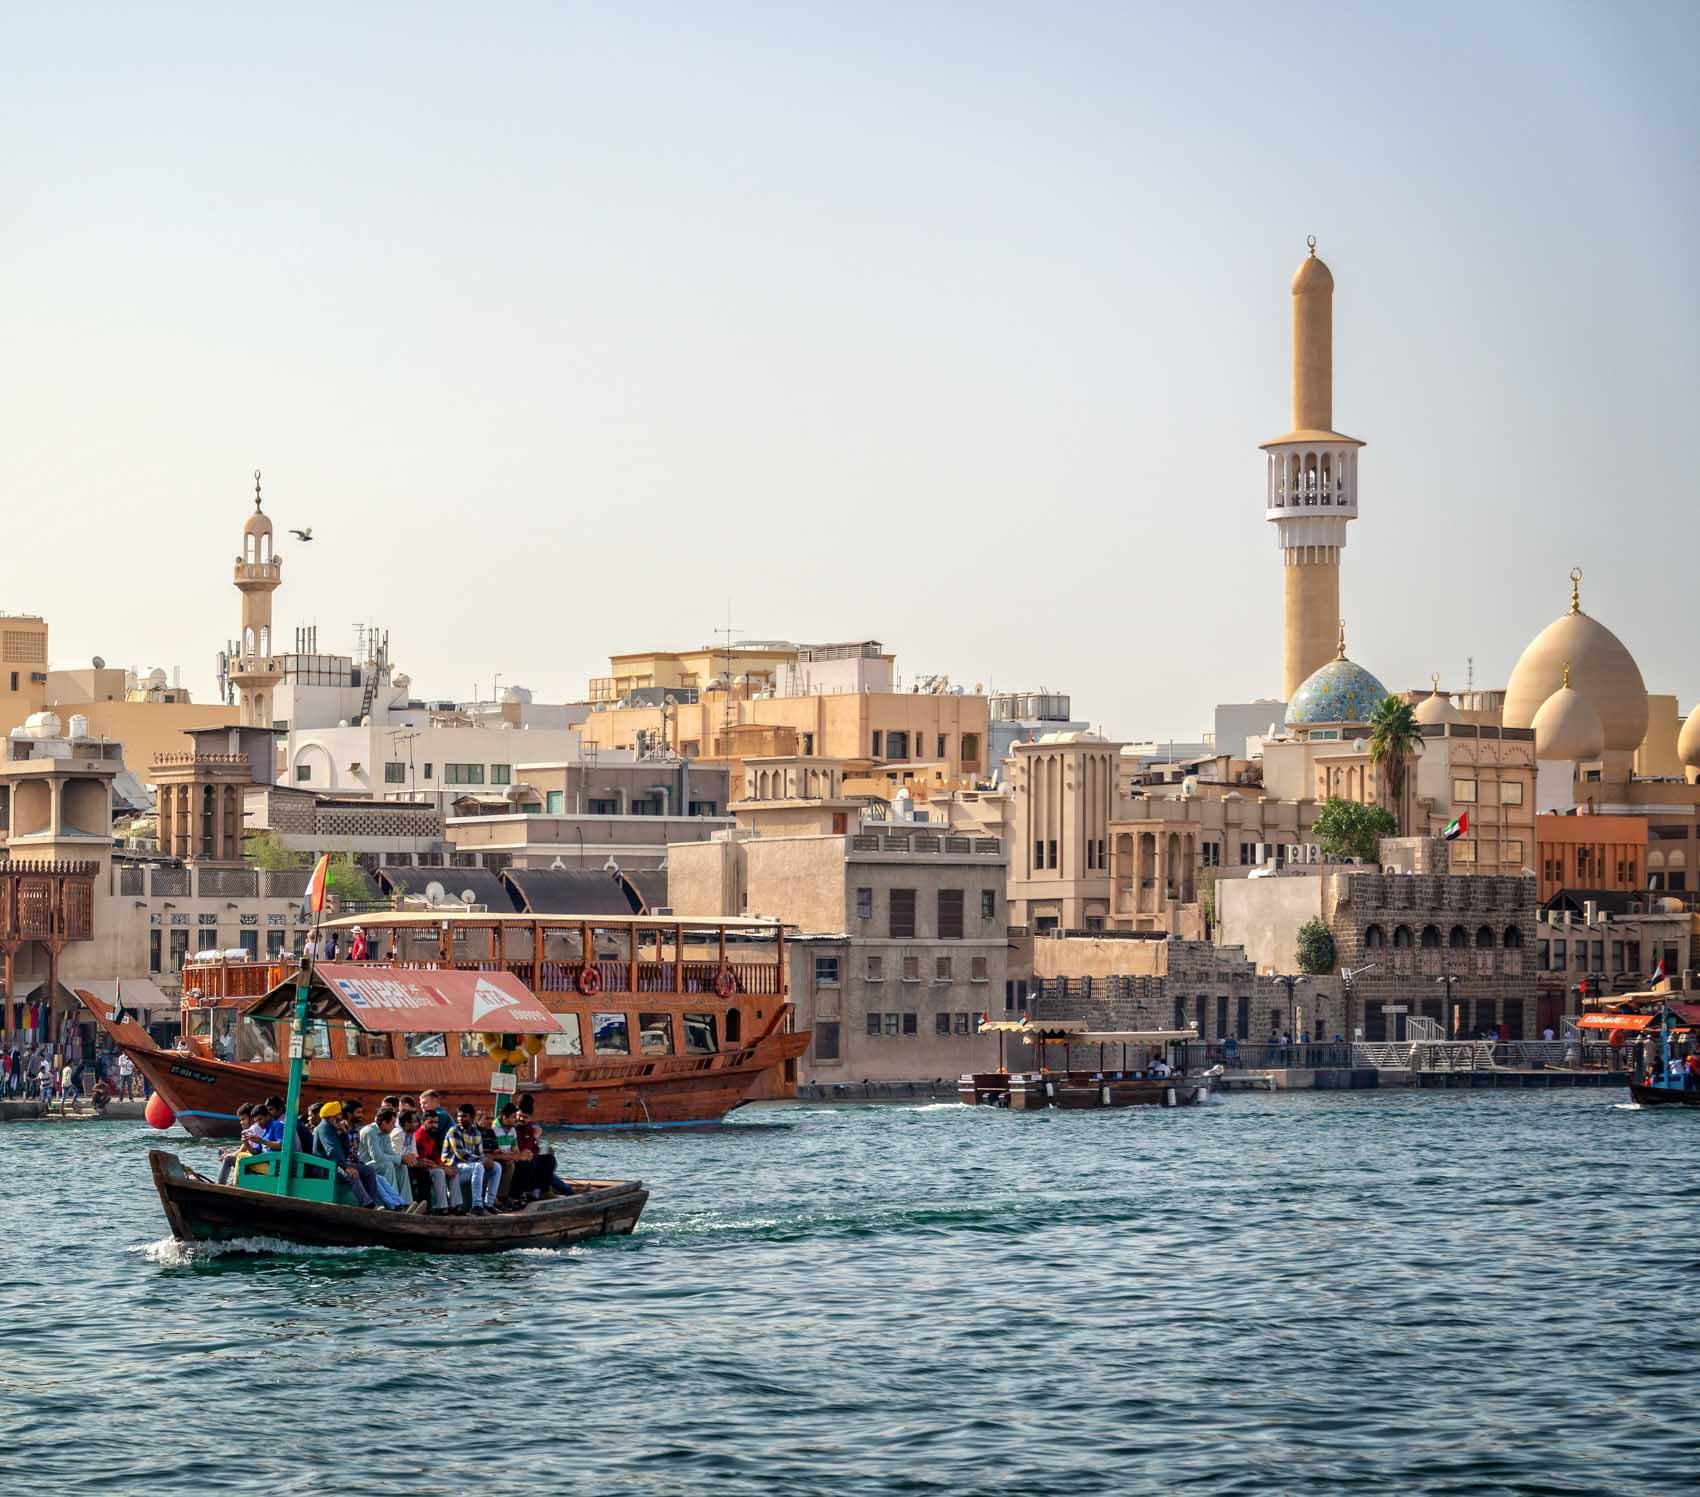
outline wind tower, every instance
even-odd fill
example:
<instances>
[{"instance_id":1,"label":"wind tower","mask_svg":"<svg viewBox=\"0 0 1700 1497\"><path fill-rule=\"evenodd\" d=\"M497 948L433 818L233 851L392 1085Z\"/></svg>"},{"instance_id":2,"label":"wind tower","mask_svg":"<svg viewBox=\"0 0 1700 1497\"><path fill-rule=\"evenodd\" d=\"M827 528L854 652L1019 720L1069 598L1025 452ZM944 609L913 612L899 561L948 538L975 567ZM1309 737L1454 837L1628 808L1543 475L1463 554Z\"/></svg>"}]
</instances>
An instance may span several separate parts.
<instances>
[{"instance_id":1,"label":"wind tower","mask_svg":"<svg viewBox=\"0 0 1700 1497\"><path fill-rule=\"evenodd\" d=\"M1340 608L1339 569L1347 523L1357 517L1357 456L1363 442L1333 430L1332 395L1332 298L1335 284L1327 265L1315 256L1315 238L1310 237L1308 254L1292 278L1293 320L1292 431L1261 446L1268 455L1266 518L1275 525L1285 568L1283 698L1291 701L1300 684L1334 657Z\"/></svg>"},{"instance_id":2,"label":"wind tower","mask_svg":"<svg viewBox=\"0 0 1700 1497\"><path fill-rule=\"evenodd\" d=\"M281 583L281 558L274 552L272 521L261 511L261 471L255 470L254 512L243 527L243 550L235 565L234 583L242 596L242 632L229 665L229 677L237 692L241 725L268 728L273 726L272 692L283 676L281 660L273 654L271 595Z\"/></svg>"}]
</instances>

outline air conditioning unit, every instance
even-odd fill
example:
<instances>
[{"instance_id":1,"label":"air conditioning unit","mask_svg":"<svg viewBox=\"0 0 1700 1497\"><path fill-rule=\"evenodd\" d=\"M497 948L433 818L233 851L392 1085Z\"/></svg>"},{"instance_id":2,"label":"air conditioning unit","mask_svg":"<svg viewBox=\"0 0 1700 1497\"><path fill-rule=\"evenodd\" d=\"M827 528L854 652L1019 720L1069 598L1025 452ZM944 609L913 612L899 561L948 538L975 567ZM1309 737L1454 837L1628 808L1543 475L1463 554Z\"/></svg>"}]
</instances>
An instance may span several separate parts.
<instances>
[{"instance_id":1,"label":"air conditioning unit","mask_svg":"<svg viewBox=\"0 0 1700 1497\"><path fill-rule=\"evenodd\" d=\"M1290 864L1301 864L1304 860L1304 847L1299 844L1288 844L1286 848L1286 861Z\"/></svg>"},{"instance_id":2,"label":"air conditioning unit","mask_svg":"<svg viewBox=\"0 0 1700 1497\"><path fill-rule=\"evenodd\" d=\"M1310 864L1315 864L1321 861L1320 849L1318 844L1304 844L1305 861Z\"/></svg>"}]
</instances>

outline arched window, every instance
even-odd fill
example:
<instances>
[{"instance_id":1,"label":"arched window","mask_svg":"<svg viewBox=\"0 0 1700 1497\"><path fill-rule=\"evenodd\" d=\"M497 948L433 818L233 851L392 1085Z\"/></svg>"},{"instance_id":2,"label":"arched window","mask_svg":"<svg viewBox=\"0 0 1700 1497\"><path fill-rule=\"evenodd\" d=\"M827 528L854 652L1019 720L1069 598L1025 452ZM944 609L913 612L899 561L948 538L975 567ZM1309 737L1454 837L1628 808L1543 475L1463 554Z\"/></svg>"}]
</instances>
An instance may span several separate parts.
<instances>
[{"instance_id":1,"label":"arched window","mask_svg":"<svg viewBox=\"0 0 1700 1497\"><path fill-rule=\"evenodd\" d=\"M1469 943L1468 933L1462 925L1456 925L1450 929L1448 937L1448 948L1453 949L1463 949L1468 947Z\"/></svg>"},{"instance_id":2,"label":"arched window","mask_svg":"<svg viewBox=\"0 0 1700 1497\"><path fill-rule=\"evenodd\" d=\"M1366 949L1382 949L1386 947L1387 941L1385 930L1378 924L1371 924L1366 928L1364 938L1364 945Z\"/></svg>"},{"instance_id":3,"label":"arched window","mask_svg":"<svg viewBox=\"0 0 1700 1497\"><path fill-rule=\"evenodd\" d=\"M1421 933L1420 942L1421 947L1425 949L1438 949L1441 945L1441 937L1437 926L1430 924L1425 925Z\"/></svg>"},{"instance_id":4,"label":"arched window","mask_svg":"<svg viewBox=\"0 0 1700 1497\"><path fill-rule=\"evenodd\" d=\"M1412 932L1407 925L1401 924L1396 926L1393 935L1393 946L1397 949L1409 949L1413 944Z\"/></svg>"},{"instance_id":5,"label":"arched window","mask_svg":"<svg viewBox=\"0 0 1700 1497\"><path fill-rule=\"evenodd\" d=\"M267 533L260 537L259 560L263 563L269 563L272 559L272 536Z\"/></svg>"},{"instance_id":6,"label":"arched window","mask_svg":"<svg viewBox=\"0 0 1700 1497\"><path fill-rule=\"evenodd\" d=\"M251 627L247 627L244 636L245 643L244 654L251 656L255 653L255 630Z\"/></svg>"},{"instance_id":7,"label":"arched window","mask_svg":"<svg viewBox=\"0 0 1700 1497\"><path fill-rule=\"evenodd\" d=\"M259 652L262 657L269 657L269 627L263 625L259 632Z\"/></svg>"},{"instance_id":8,"label":"arched window","mask_svg":"<svg viewBox=\"0 0 1700 1497\"><path fill-rule=\"evenodd\" d=\"M1488 926L1484 925L1478 929L1475 938L1475 946L1480 949L1492 949L1495 943L1493 930Z\"/></svg>"},{"instance_id":9,"label":"arched window","mask_svg":"<svg viewBox=\"0 0 1700 1497\"><path fill-rule=\"evenodd\" d=\"M248 564L253 564L257 558L257 538L252 534L245 536L245 559Z\"/></svg>"},{"instance_id":10,"label":"arched window","mask_svg":"<svg viewBox=\"0 0 1700 1497\"><path fill-rule=\"evenodd\" d=\"M1503 946L1507 949L1519 949L1522 944L1520 928L1515 926L1506 927L1503 940Z\"/></svg>"}]
</instances>

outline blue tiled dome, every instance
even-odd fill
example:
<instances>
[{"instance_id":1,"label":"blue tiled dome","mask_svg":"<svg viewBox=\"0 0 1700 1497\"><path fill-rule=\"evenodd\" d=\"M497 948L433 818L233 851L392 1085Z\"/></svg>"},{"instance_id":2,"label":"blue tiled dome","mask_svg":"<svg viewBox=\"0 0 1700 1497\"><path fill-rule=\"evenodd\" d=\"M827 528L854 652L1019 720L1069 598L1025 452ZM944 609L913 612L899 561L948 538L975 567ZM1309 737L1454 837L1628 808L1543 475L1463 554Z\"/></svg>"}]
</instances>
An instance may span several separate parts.
<instances>
[{"instance_id":1,"label":"blue tiled dome","mask_svg":"<svg viewBox=\"0 0 1700 1497\"><path fill-rule=\"evenodd\" d=\"M1388 694L1382 684L1366 670L1346 658L1336 658L1317 670L1300 685L1288 706L1285 721L1291 725L1330 723L1367 723L1374 707Z\"/></svg>"}]
</instances>

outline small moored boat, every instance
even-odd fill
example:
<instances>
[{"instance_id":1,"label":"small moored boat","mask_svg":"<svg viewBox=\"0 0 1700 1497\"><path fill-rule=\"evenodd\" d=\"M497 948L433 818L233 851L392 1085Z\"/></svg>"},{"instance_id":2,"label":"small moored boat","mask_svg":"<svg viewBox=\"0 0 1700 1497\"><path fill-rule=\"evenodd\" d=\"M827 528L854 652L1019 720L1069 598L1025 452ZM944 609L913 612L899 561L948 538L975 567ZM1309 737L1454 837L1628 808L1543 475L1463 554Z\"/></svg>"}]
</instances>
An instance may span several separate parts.
<instances>
[{"instance_id":1,"label":"small moored boat","mask_svg":"<svg viewBox=\"0 0 1700 1497\"><path fill-rule=\"evenodd\" d=\"M1085 1019L1033 1020L1024 1016L1021 1020L983 1020L978 1032L999 1035L1001 1063L1006 1039L1013 1038L1036 1049L1036 1069L1012 1072L1000 1064L998 1071L963 1075L958 1081L959 1098L964 1104L998 1106L1020 1111L1048 1109L1080 1110L1148 1105L1185 1106L1206 1102L1222 1067L1188 1075L1165 1058L1171 1047L1197 1040L1196 1030L1100 1031L1090 1029ZM1094 1068L1070 1068L1070 1047L1098 1047L1098 1065ZM1045 1065L1046 1045L1063 1044L1064 1069L1052 1070ZM1145 1054L1157 1050L1158 1060L1130 1069L1131 1056Z\"/></svg>"}]
</instances>

